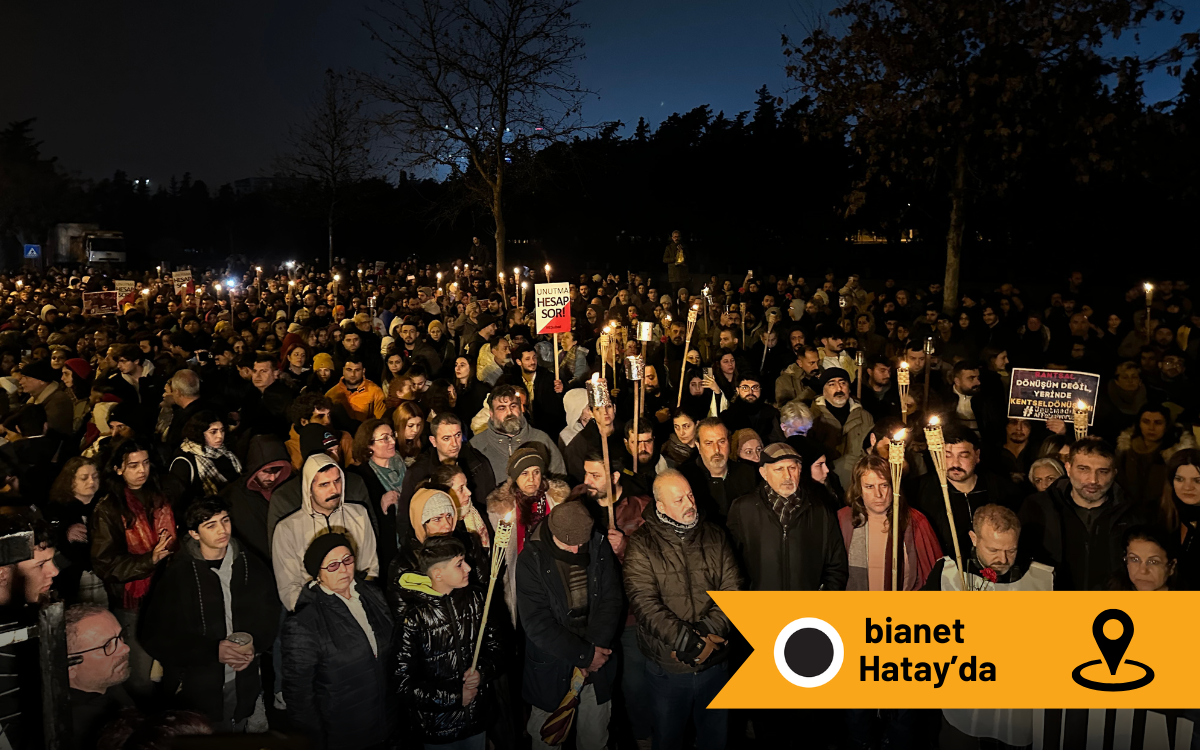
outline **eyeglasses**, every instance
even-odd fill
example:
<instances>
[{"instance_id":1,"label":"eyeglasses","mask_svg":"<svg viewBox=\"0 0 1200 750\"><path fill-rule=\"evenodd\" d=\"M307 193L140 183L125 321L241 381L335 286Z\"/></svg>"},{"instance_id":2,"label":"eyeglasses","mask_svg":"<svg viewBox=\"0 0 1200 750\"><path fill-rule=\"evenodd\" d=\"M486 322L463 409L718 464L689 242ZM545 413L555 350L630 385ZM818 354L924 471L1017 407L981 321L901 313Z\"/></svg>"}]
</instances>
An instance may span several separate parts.
<instances>
[{"instance_id":1,"label":"eyeglasses","mask_svg":"<svg viewBox=\"0 0 1200 750\"><path fill-rule=\"evenodd\" d=\"M69 657L81 656L87 653L99 650L103 651L104 656L111 656L117 652L118 644L125 641L124 635L125 633L124 627L118 634L105 641L102 645L76 652L68 653Z\"/></svg>"},{"instance_id":2,"label":"eyeglasses","mask_svg":"<svg viewBox=\"0 0 1200 750\"><path fill-rule=\"evenodd\" d=\"M1127 554L1125 557L1125 561L1128 567L1139 567L1144 562L1146 566L1152 569L1156 569L1166 564L1162 559L1155 557L1150 558L1144 561L1135 555Z\"/></svg>"},{"instance_id":3,"label":"eyeglasses","mask_svg":"<svg viewBox=\"0 0 1200 750\"><path fill-rule=\"evenodd\" d=\"M371 443L388 442L395 442L395 434L389 433L378 438L374 438L370 441Z\"/></svg>"},{"instance_id":4,"label":"eyeglasses","mask_svg":"<svg viewBox=\"0 0 1200 750\"><path fill-rule=\"evenodd\" d=\"M349 566L354 564L355 560L355 556L352 554L348 554L340 560L336 560L323 567L323 569L331 573L335 572L343 565Z\"/></svg>"},{"instance_id":5,"label":"eyeglasses","mask_svg":"<svg viewBox=\"0 0 1200 750\"><path fill-rule=\"evenodd\" d=\"M759 393L761 392L761 385L751 385L743 384L738 386L739 390L748 392Z\"/></svg>"}]
</instances>

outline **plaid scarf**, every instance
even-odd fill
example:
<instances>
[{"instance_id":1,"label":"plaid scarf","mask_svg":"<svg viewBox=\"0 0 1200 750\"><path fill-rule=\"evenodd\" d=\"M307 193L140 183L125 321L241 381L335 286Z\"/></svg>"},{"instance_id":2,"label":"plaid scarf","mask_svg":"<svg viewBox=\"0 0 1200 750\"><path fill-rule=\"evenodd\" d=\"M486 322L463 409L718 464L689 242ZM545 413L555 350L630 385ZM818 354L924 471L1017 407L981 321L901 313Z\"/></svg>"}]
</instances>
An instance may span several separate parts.
<instances>
[{"instance_id":1,"label":"plaid scarf","mask_svg":"<svg viewBox=\"0 0 1200 750\"><path fill-rule=\"evenodd\" d=\"M234 468L235 476L241 473L242 467L236 456L223 445L219 448L212 448L206 445L202 446L192 440L184 440L180 447L183 452L193 456L206 495L214 495L234 477L226 478L221 474L214 461L222 456L230 460Z\"/></svg>"},{"instance_id":2,"label":"plaid scarf","mask_svg":"<svg viewBox=\"0 0 1200 750\"><path fill-rule=\"evenodd\" d=\"M766 491L767 500L769 501L773 510L779 517L781 525L786 528L790 526L791 522L799 508L801 499L798 493L787 497L780 495L767 486Z\"/></svg>"}]
</instances>

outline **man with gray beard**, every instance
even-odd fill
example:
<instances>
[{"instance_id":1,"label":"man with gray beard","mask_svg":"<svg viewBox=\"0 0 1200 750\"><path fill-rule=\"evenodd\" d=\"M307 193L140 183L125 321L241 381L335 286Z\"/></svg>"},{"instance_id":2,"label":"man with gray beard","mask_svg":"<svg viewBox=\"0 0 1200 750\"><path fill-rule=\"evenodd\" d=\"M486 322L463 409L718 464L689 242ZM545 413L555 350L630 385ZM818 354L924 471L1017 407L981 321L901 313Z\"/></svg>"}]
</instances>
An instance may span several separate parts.
<instances>
[{"instance_id":1,"label":"man with gray beard","mask_svg":"<svg viewBox=\"0 0 1200 750\"><path fill-rule=\"evenodd\" d=\"M498 487L508 479L507 469L510 456L522 445L532 442L544 445L549 473L560 477L567 472L562 456L554 442L546 433L530 426L524 417L521 400L516 386L505 384L493 389L489 406L490 410L487 429L473 437L469 444L485 457L491 464Z\"/></svg>"},{"instance_id":2,"label":"man with gray beard","mask_svg":"<svg viewBox=\"0 0 1200 750\"><path fill-rule=\"evenodd\" d=\"M833 468L844 486L849 486L854 463L864 454L864 442L874 425L874 417L856 401L850 397L850 376L843 368L831 368L823 371L820 378L821 394L814 399L811 408L814 424L809 436L820 441L834 456Z\"/></svg>"}]
</instances>

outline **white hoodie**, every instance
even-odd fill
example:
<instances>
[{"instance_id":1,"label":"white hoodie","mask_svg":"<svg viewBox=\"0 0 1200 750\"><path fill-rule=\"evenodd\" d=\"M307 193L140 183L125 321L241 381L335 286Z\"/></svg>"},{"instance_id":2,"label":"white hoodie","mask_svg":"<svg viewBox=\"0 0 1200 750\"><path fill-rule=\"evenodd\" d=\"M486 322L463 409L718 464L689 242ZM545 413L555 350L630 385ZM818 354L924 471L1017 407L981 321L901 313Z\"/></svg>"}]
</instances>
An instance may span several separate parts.
<instances>
[{"instance_id":1,"label":"white hoodie","mask_svg":"<svg viewBox=\"0 0 1200 750\"><path fill-rule=\"evenodd\" d=\"M304 463L301 477L302 504L300 509L280 521L276 528L272 545L273 564L280 600L288 610L293 610L303 585L311 580L304 568L303 561L305 553L313 539L325 533L340 533L347 536L354 544L355 570L366 572L368 578L376 578L379 572L375 537L366 508L356 504L344 502L345 474L327 454L311 455ZM313 509L311 488L318 471L333 464L341 476L343 496L337 508L327 517Z\"/></svg>"}]
</instances>

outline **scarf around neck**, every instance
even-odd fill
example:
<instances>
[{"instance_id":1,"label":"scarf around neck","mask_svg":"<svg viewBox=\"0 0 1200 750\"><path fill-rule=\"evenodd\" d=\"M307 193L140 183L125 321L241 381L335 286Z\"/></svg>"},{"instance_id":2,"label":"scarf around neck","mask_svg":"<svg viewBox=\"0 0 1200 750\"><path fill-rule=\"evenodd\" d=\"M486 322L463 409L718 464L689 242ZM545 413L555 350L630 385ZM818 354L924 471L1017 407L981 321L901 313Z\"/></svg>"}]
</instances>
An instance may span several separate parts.
<instances>
[{"instance_id":1,"label":"scarf around neck","mask_svg":"<svg viewBox=\"0 0 1200 750\"><path fill-rule=\"evenodd\" d=\"M241 463L233 453L223 445L219 448L212 448L206 444L202 445L190 440L184 440L181 444L180 449L193 457L205 491L205 495L216 495L232 478L227 478L222 475L215 462L222 457L228 459L232 464L235 477L242 472Z\"/></svg>"},{"instance_id":2,"label":"scarf around neck","mask_svg":"<svg viewBox=\"0 0 1200 750\"><path fill-rule=\"evenodd\" d=\"M368 464L383 486L386 492L391 491L401 492L407 468L403 458L397 454L390 458L386 467L381 466L373 460L368 460Z\"/></svg>"},{"instance_id":3,"label":"scarf around neck","mask_svg":"<svg viewBox=\"0 0 1200 750\"><path fill-rule=\"evenodd\" d=\"M658 509L656 504L655 511L656 517L665 525L676 533L682 539L689 531L697 526L699 521L699 512L695 515L690 523L681 523L664 514Z\"/></svg>"},{"instance_id":4,"label":"scarf around neck","mask_svg":"<svg viewBox=\"0 0 1200 750\"><path fill-rule=\"evenodd\" d=\"M125 528L125 539L128 555L139 556L150 553L158 542L159 532L166 531L173 539L169 548L173 551L178 549L177 531L173 513L170 503L165 501L148 515L143 504L132 490L124 488L124 500L133 518L133 523ZM152 575L143 578L125 582L123 586L122 609L137 611L142 599L149 591Z\"/></svg>"}]
</instances>

